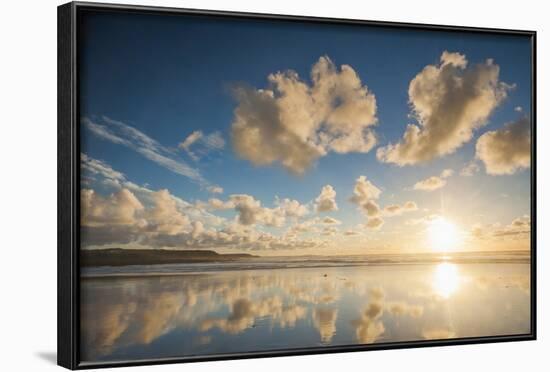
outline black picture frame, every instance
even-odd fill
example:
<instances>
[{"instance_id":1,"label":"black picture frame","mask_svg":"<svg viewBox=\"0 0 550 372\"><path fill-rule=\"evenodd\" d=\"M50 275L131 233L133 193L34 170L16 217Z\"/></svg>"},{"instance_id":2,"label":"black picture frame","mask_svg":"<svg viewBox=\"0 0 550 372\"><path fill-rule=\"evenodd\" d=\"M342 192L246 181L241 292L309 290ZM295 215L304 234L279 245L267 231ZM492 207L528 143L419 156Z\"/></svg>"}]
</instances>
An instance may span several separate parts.
<instances>
[{"instance_id":1,"label":"black picture frame","mask_svg":"<svg viewBox=\"0 0 550 372\"><path fill-rule=\"evenodd\" d=\"M536 316L537 312L536 289L536 230L536 31L450 26L327 18L203 10L80 2L71 2L58 7L58 252L58 317L57 350L58 364L69 369L82 369L104 367L129 366L250 358L392 349L532 340L536 339ZM505 35L522 35L530 38L531 42L531 139L531 237L531 332L527 334L506 336L494 336L437 340L397 342L363 345L316 347L309 348L223 354L208 356L197 356L147 360L132 360L120 362L81 363L79 356L79 261L80 239L80 151L79 146L80 131L79 110L79 72L78 68L79 54L78 36L80 15L87 10L100 10L113 12L153 13L171 15L194 15L229 18L250 18L260 20L277 20L283 22L301 22L322 24L379 26L398 29L439 30L462 33Z\"/></svg>"}]
</instances>

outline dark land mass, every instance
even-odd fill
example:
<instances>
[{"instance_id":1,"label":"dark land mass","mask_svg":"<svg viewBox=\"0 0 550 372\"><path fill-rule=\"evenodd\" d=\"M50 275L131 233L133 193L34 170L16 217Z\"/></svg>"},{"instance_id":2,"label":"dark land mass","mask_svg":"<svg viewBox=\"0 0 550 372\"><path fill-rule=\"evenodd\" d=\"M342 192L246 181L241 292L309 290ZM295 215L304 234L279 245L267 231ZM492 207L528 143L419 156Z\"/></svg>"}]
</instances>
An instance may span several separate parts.
<instances>
[{"instance_id":1,"label":"dark land mass","mask_svg":"<svg viewBox=\"0 0 550 372\"><path fill-rule=\"evenodd\" d=\"M137 265L169 264L211 262L226 262L242 260L258 257L250 254L221 254L208 250L169 250L135 249L137 250L113 248L115 249L89 250L81 250L80 255L80 264L82 267L97 266L114 266Z\"/></svg>"}]
</instances>

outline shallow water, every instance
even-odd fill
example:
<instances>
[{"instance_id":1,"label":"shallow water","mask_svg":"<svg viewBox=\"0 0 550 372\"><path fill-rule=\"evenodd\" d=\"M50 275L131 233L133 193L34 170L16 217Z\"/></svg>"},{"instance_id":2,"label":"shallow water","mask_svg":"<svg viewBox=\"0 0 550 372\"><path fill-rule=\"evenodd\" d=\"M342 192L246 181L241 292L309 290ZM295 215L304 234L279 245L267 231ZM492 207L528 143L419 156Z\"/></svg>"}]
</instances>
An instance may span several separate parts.
<instances>
[{"instance_id":1,"label":"shallow water","mask_svg":"<svg viewBox=\"0 0 550 372\"><path fill-rule=\"evenodd\" d=\"M162 275L82 277L81 285L81 361L115 361L217 354L337 345L345 345L452 338L525 334L530 332L530 265L525 263L456 263L444 262L424 264L383 264L364 266L280 268L276 269L191 272L182 269L176 276L164 271Z\"/></svg>"}]
</instances>

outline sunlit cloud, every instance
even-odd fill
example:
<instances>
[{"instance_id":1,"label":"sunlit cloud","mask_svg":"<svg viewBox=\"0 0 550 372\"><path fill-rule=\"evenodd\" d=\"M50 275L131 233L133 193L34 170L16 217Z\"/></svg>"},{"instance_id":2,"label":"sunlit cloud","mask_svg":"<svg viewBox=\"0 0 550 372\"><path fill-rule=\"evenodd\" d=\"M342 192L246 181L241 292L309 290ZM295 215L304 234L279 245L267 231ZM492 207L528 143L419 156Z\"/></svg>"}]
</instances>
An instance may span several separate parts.
<instances>
[{"instance_id":1,"label":"sunlit cloud","mask_svg":"<svg viewBox=\"0 0 550 372\"><path fill-rule=\"evenodd\" d=\"M424 163L436 158L450 154L472 139L475 130L485 125L495 108L506 98L511 86L499 80L500 67L491 59L469 68L466 55L444 51L441 56L440 63L426 66L409 84L409 100L416 123L408 125L402 138L399 142L377 149L377 157L379 161L403 166Z\"/></svg>"},{"instance_id":2,"label":"sunlit cloud","mask_svg":"<svg viewBox=\"0 0 550 372\"><path fill-rule=\"evenodd\" d=\"M319 195L315 200L316 204L316 208L317 212L327 212L339 210L335 199L336 197L336 192L331 185L325 185L322 189Z\"/></svg>"},{"instance_id":3,"label":"sunlit cloud","mask_svg":"<svg viewBox=\"0 0 550 372\"><path fill-rule=\"evenodd\" d=\"M418 208L417 204L413 201L408 201L403 204L404 205L394 204L388 205L384 207L383 211L385 216L398 216L403 214L403 213L416 211Z\"/></svg>"},{"instance_id":4,"label":"sunlit cloud","mask_svg":"<svg viewBox=\"0 0 550 372\"><path fill-rule=\"evenodd\" d=\"M482 161L488 174L495 175L508 175L513 174L519 170L529 168L531 159L531 143L530 120L525 117L514 122L506 124L503 128L493 131L489 131L480 136L476 145L476 157Z\"/></svg>"},{"instance_id":5,"label":"sunlit cloud","mask_svg":"<svg viewBox=\"0 0 550 372\"><path fill-rule=\"evenodd\" d=\"M236 87L234 93L238 104L234 112L232 127L233 145L237 155L257 166L263 166L278 163L291 172L297 174L303 174L316 160L332 151L337 153L364 152L370 151L376 143L376 137L371 128L377 123L375 97L361 81L354 69L347 64L337 68L327 56L320 58L311 71L311 83L301 80L297 73L291 70L268 75L269 86L264 89L241 86Z\"/></svg>"},{"instance_id":6,"label":"sunlit cloud","mask_svg":"<svg viewBox=\"0 0 550 372\"><path fill-rule=\"evenodd\" d=\"M439 189L443 187L447 184L446 178L451 177L454 173L454 171L450 169L443 170L439 176L432 176L420 181L416 182L413 187L414 190L429 191L433 191Z\"/></svg>"}]
</instances>

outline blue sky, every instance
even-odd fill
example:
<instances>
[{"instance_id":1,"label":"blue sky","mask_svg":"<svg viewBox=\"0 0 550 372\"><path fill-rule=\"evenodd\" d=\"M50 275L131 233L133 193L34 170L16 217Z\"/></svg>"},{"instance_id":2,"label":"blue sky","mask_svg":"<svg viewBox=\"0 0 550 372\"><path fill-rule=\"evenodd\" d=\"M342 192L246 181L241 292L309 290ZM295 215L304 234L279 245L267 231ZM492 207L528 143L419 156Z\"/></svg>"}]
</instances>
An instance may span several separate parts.
<instances>
[{"instance_id":1,"label":"blue sky","mask_svg":"<svg viewBox=\"0 0 550 372\"><path fill-rule=\"evenodd\" d=\"M89 13L82 19L80 59L80 117L115 132L110 122L117 121L154 139L168 158L173 158L201 175L201 180L193 179L148 158L134 148L103 137L84 125L81 134L81 152L123 174L126 179L153 192L164 189L179 200L195 205L214 197L227 202L232 194L250 195L264 207L275 208L275 196L298 201L310 209L307 215L285 220L284 226L270 226L254 223L246 227L281 237L295 224L330 215L340 221L336 234L351 230L360 232L361 238L354 247L372 246L384 250L388 234L407 234L407 221L442 214L464 235L479 227L496 233L507 228L517 219L529 213L529 171L522 154L499 161L509 161L490 175L484 161L476 156L476 142L484 133L495 132L493 139L505 140L505 125L529 117L530 99L530 41L527 37L356 26L214 18L169 16L149 14ZM260 166L236 152L232 135L236 109L241 103L234 93L237 88L269 89L268 75L293 69L305 84L311 87L310 72L322 56L329 57L338 72L341 65L349 65L376 101L375 122L366 129L374 131L378 143L369 151L330 151L318 158L299 175L277 161ZM417 123L409 94L410 82L429 65L442 67L441 57L445 51L462 55L468 61L466 68L456 67L457 75L479 64L499 65L498 83L507 83L501 89L505 94L474 127L471 138L448 153L409 166L377 160L377 148L400 142L408 123ZM384 218L384 225L374 231L360 227L371 217L349 200L360 175L381 190L380 196L372 200L380 207L414 201L417 210L392 218ZM197 141L189 147L192 152L202 152L197 160L179 146L194 131L201 131L204 137L215 132L224 142L222 149ZM338 210L317 214L315 201L324 185L331 185L336 191ZM83 187L93 189L97 195L107 198L123 186L104 183L104 177L96 173ZM239 209L204 210L232 222L204 228L220 231L238 219ZM432 191L414 190L415 183L433 176L444 180L445 186ZM472 176L461 176L460 172L472 161L478 168ZM490 245L512 249L526 246L515 241ZM224 193L212 195L207 186L221 186ZM439 177L445 168L454 171L451 177ZM462 246L473 246L469 237L461 238ZM315 229L303 239L317 239ZM140 237L131 244L148 245ZM145 211L148 204L136 194ZM189 234L191 227L183 228L178 233ZM190 211L179 210L185 217Z\"/></svg>"}]
</instances>

